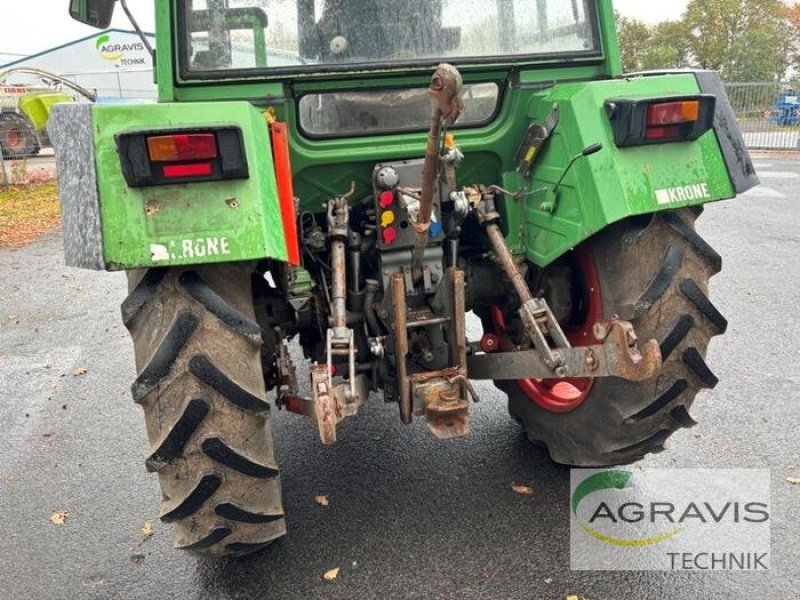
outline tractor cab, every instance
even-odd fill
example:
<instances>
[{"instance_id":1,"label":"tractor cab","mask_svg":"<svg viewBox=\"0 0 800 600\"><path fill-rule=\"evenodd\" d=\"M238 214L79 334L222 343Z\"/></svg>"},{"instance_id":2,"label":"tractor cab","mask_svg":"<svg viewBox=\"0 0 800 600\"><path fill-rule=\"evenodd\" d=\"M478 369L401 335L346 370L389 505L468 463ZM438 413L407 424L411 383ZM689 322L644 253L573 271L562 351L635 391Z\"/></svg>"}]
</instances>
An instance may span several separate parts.
<instances>
[{"instance_id":1,"label":"tractor cab","mask_svg":"<svg viewBox=\"0 0 800 600\"><path fill-rule=\"evenodd\" d=\"M488 123L499 107L501 90L495 74L478 74L504 64L504 70L521 59L539 63L586 59L597 61L601 54L596 5L590 0L546 2L531 0L498 0L494 2L444 0L385 3L372 0L188 0L177 4L176 36L180 64L178 78L190 86L211 80L246 81L261 79L302 82L312 77L351 78L353 73L360 73L359 90L337 93L343 84L316 86L322 93L303 94L299 99L300 128L310 137L339 136L427 129L429 123L427 86L408 87L399 84L399 78L413 71L428 71L441 61L474 64L475 74L465 88L466 101L461 126Z\"/></svg>"}]
</instances>

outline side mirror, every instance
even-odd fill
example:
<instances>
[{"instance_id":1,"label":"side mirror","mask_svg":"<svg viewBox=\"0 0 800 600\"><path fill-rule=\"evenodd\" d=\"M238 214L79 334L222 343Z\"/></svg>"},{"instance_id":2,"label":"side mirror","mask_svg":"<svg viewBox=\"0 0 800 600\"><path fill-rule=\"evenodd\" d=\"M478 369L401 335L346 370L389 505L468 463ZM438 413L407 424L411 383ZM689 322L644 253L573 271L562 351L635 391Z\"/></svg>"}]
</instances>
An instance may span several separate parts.
<instances>
[{"instance_id":1,"label":"side mirror","mask_svg":"<svg viewBox=\"0 0 800 600\"><path fill-rule=\"evenodd\" d=\"M72 18L80 22L102 30L110 26L113 14L116 0L70 0L70 6L69 11Z\"/></svg>"}]
</instances>

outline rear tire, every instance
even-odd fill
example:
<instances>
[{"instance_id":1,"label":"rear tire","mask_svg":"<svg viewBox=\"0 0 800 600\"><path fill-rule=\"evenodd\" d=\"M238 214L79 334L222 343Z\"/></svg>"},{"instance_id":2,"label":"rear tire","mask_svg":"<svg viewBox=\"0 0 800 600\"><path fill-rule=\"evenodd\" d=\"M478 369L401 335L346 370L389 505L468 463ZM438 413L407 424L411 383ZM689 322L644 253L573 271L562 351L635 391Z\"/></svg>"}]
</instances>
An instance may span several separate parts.
<instances>
[{"instance_id":1,"label":"rear tire","mask_svg":"<svg viewBox=\"0 0 800 600\"><path fill-rule=\"evenodd\" d=\"M0 151L5 159L20 159L38 154L40 147L35 129L28 119L18 113L0 113Z\"/></svg>"},{"instance_id":2,"label":"rear tire","mask_svg":"<svg viewBox=\"0 0 800 600\"><path fill-rule=\"evenodd\" d=\"M497 381L496 385L508 394L510 415L522 423L530 441L546 446L554 462L578 466L606 466L629 463L664 449L665 442L676 430L696 425L688 411L700 389L716 387L718 380L704 361L710 339L725 332L728 323L708 299L708 280L721 269L721 257L693 230L697 213L693 208L630 219L610 227L587 242L600 282L603 318L609 319L616 315L632 323L640 341L655 339L659 342L664 362L661 372L649 381L631 382L616 378L596 379L582 404L572 411L560 414L546 410L537 404L514 381Z\"/></svg>"},{"instance_id":3,"label":"rear tire","mask_svg":"<svg viewBox=\"0 0 800 600\"><path fill-rule=\"evenodd\" d=\"M122 306L122 317L134 340L138 376L132 387L133 399L143 407L150 446L147 469L158 473L162 494L160 519L174 524L175 547L207 557L245 554L260 550L286 533L278 468L274 458L260 352L262 344L259 326L255 322L250 281L252 270L242 264L184 268L152 269L128 273L130 293Z\"/></svg>"}]
</instances>

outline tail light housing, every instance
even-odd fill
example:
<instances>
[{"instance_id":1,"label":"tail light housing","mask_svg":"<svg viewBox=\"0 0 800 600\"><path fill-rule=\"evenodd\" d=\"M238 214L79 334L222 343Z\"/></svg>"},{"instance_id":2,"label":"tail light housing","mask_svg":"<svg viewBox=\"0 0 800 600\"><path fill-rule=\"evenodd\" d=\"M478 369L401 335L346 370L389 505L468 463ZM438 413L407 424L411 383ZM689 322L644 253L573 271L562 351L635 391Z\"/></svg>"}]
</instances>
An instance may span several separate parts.
<instances>
[{"instance_id":1,"label":"tail light housing","mask_svg":"<svg viewBox=\"0 0 800 600\"><path fill-rule=\"evenodd\" d=\"M716 99L714 95L698 95L694 96L638 99L618 99L608 100L605 105L606 111L614 132L615 144L619 147L639 146L652 144L694 141L713 128Z\"/></svg>"},{"instance_id":2,"label":"tail light housing","mask_svg":"<svg viewBox=\"0 0 800 600\"><path fill-rule=\"evenodd\" d=\"M249 174L241 130L237 126L201 129L163 130L117 134L116 139L123 175L130 187L139 187L248 178Z\"/></svg>"}]
</instances>

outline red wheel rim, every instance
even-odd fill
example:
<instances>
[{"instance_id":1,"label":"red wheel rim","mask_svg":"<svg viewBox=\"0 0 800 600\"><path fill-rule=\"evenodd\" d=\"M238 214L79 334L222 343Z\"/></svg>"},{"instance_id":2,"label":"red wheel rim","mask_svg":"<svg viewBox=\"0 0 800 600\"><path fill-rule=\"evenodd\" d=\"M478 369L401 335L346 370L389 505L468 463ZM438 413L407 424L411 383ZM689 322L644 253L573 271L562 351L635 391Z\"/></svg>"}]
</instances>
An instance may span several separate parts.
<instances>
[{"instance_id":1,"label":"red wheel rim","mask_svg":"<svg viewBox=\"0 0 800 600\"><path fill-rule=\"evenodd\" d=\"M566 413L575 410L586 400L594 384L594 378L567 378L550 380L530 379L518 380L517 385L530 400L543 409L555 413ZM572 346L584 346L596 343L593 336L593 325L602 318L602 301L599 277L592 257L587 245L582 245L573 252L585 289L585 297L588 303L583 321L566 329L565 333ZM491 317L494 328L500 339L500 352L515 351L513 342L506 333L506 323L502 310L496 305L491 307Z\"/></svg>"},{"instance_id":2,"label":"red wheel rim","mask_svg":"<svg viewBox=\"0 0 800 600\"><path fill-rule=\"evenodd\" d=\"M16 149L20 147L23 142L23 138L20 134L18 130L14 129L10 129L7 133L6 137L7 139L7 144L10 149Z\"/></svg>"}]
</instances>

